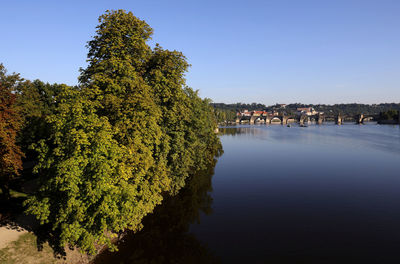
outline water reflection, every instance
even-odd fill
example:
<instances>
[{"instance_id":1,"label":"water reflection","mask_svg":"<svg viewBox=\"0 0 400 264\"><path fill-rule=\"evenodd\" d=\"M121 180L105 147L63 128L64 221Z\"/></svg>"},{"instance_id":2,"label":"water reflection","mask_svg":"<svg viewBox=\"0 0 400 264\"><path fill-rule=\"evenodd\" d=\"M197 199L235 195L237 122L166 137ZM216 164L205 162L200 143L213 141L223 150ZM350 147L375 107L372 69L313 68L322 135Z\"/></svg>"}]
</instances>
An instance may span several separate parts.
<instances>
[{"instance_id":1,"label":"water reflection","mask_svg":"<svg viewBox=\"0 0 400 264\"><path fill-rule=\"evenodd\" d=\"M356 148L361 146L373 149L380 149L385 152L389 151L396 155L400 155L400 125L379 125L375 122L368 122L362 125L356 125L352 122L344 123L340 126L336 125L332 122L327 122L322 125L312 124L307 127L301 127L297 124L291 124L291 128L280 125L241 125L225 127L219 129L221 136L240 136L240 140L247 139L251 141L258 140L274 142L278 144L313 145L322 145L330 147L336 147L341 146L345 147L352 146Z\"/></svg>"},{"instance_id":2,"label":"water reflection","mask_svg":"<svg viewBox=\"0 0 400 264\"><path fill-rule=\"evenodd\" d=\"M214 173L214 169L216 161L206 170L202 171L189 179L185 188L181 190L177 196L166 198L161 205L156 208L153 214L146 217L143 222L144 226L143 230L135 234L131 233L126 236L121 243L118 244L119 252L111 252L107 251L101 254L94 262L95 264L124 263L140 264L149 263L155 264L162 263L187 264L206 263L220 263L218 259L209 249L206 244L196 239L194 235L188 232L190 224L195 223L200 224L200 215L209 215L213 212L211 207L212 199L209 193L212 191L211 179Z\"/></svg>"},{"instance_id":3,"label":"water reflection","mask_svg":"<svg viewBox=\"0 0 400 264\"><path fill-rule=\"evenodd\" d=\"M261 134L265 133L265 130L254 129L254 126L232 126L230 127L223 127L219 128L219 134L225 136L234 136L243 134L252 135Z\"/></svg>"},{"instance_id":4,"label":"water reflection","mask_svg":"<svg viewBox=\"0 0 400 264\"><path fill-rule=\"evenodd\" d=\"M238 134L233 131L221 137L224 148L224 154L219 160L213 180L213 215L203 218L201 224L192 226L191 230L200 240L205 241L221 258L223 263L269 263L273 264L290 263L400 263L398 251L400 244L400 175L399 171L400 151L400 126L360 125L342 125L325 124L321 126L311 125L307 128L279 126L238 126Z\"/></svg>"},{"instance_id":5,"label":"water reflection","mask_svg":"<svg viewBox=\"0 0 400 264\"><path fill-rule=\"evenodd\" d=\"M127 237L125 242L120 244L120 251L116 253L105 252L95 263L200 263L262 263L281 264L304 263L311 264L334 263L400 263L398 251L400 247L400 166L400 126L362 125L347 124L340 126L327 123L321 126L314 125L304 128L296 126L289 127L278 125L243 125L232 127L220 128L224 154L219 158L213 178L214 167L193 178L178 196L167 199L144 222L145 227L143 231Z\"/></svg>"}]
</instances>

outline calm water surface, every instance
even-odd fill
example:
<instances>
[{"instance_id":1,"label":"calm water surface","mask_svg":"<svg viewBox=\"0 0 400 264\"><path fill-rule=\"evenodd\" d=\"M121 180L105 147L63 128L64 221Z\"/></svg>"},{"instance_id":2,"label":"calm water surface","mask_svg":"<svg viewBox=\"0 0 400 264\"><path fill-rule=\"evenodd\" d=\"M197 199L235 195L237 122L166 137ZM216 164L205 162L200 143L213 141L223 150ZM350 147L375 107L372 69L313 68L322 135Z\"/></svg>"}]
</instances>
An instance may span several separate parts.
<instances>
[{"instance_id":1,"label":"calm water surface","mask_svg":"<svg viewBox=\"0 0 400 264\"><path fill-rule=\"evenodd\" d=\"M326 124L321 126L310 126L306 128L271 125L240 126L221 129L224 153L215 166L195 177L178 196L169 199L144 221L145 228L137 234L129 236L119 246L121 250L117 253L106 252L97 259L96 263L389 263L400 263L400 126L360 125L345 125L339 126Z\"/></svg>"}]
</instances>

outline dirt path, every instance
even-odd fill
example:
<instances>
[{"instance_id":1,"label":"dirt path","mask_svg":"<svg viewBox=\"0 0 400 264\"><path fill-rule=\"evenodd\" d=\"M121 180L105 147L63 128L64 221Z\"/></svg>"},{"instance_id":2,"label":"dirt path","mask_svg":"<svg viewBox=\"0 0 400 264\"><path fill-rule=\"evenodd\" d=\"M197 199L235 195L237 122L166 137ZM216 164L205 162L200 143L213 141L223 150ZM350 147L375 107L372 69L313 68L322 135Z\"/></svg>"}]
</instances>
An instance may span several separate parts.
<instances>
[{"instance_id":1,"label":"dirt path","mask_svg":"<svg viewBox=\"0 0 400 264\"><path fill-rule=\"evenodd\" d=\"M0 249L2 249L6 247L10 242L17 241L21 235L28 233L28 231L24 229L19 227L17 228L13 226L9 225L5 225L7 226L1 226L0 229Z\"/></svg>"}]
</instances>

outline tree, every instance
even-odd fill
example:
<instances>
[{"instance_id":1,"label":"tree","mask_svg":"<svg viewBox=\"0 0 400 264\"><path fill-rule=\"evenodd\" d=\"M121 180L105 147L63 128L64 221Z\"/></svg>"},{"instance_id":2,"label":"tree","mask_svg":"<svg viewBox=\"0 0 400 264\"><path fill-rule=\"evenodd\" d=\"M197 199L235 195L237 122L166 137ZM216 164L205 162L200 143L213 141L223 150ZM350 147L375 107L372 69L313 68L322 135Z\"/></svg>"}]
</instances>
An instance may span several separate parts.
<instances>
[{"instance_id":1,"label":"tree","mask_svg":"<svg viewBox=\"0 0 400 264\"><path fill-rule=\"evenodd\" d=\"M131 185L130 200L123 201L128 209L123 217L125 223L117 232L126 228L135 229L141 228L141 219L147 214L151 212L156 205L161 203L162 192L170 190L170 180L166 157L169 145L160 125L161 121L161 108L156 104L154 91L144 78L147 62L151 55L151 49L146 43L150 38L152 30L145 22L135 17L131 12L127 13L121 10L116 11L108 11L98 19L100 23L93 39L88 45L89 51L88 56L89 66L81 71L80 81L83 87L81 91L93 101L98 103L96 109L98 115L107 117L112 127L114 134L114 138L120 145L124 146L129 154L125 155L126 172L125 172L127 184Z\"/></svg>"},{"instance_id":2,"label":"tree","mask_svg":"<svg viewBox=\"0 0 400 264\"><path fill-rule=\"evenodd\" d=\"M161 111L161 116L159 124L163 131L165 145L163 155L166 159L169 170L169 177L171 181L170 193L176 193L185 185L185 179L189 176L190 168L194 167L192 155L187 143L186 137L188 132L187 125L192 114L188 106L189 99L182 88L187 84L184 75L189 66L184 55L181 52L165 50L157 44L152 53L146 66L145 78L153 90L155 100Z\"/></svg>"},{"instance_id":3,"label":"tree","mask_svg":"<svg viewBox=\"0 0 400 264\"><path fill-rule=\"evenodd\" d=\"M221 142L214 132L217 127L217 124L213 110L210 105L211 101L210 99L202 99L198 96L198 92L188 87L184 90L189 98L189 103L186 108L191 112L190 119L186 127L188 131L187 140L187 144L190 145L191 155L193 158L193 162L198 169L204 169L210 161L214 160L214 156L222 155L223 152Z\"/></svg>"},{"instance_id":4,"label":"tree","mask_svg":"<svg viewBox=\"0 0 400 264\"><path fill-rule=\"evenodd\" d=\"M19 174L22 167L22 163L21 158L24 156L16 142L17 134L21 126L21 119L15 108L15 94L11 93L11 88L19 78L19 76L15 74L10 76L6 76L6 72L3 65L0 63L0 186L4 196L7 200L10 196L9 187L9 183L12 178Z\"/></svg>"},{"instance_id":5,"label":"tree","mask_svg":"<svg viewBox=\"0 0 400 264\"><path fill-rule=\"evenodd\" d=\"M215 154L219 152L221 146L214 132L216 122L208 100L202 100L192 89L185 89L184 74L189 66L181 52L163 50L159 45L152 49L147 45L153 30L145 22L122 10L107 12L100 17L95 36L88 44L88 67L81 70L80 87L62 86L61 92L55 96L56 105L54 111L45 118L50 133L48 138L40 140L34 147L39 154L39 162L35 169L41 178L41 189L26 202L28 212L35 215L43 223L48 223L59 236L61 246L68 244L93 254L96 243L111 245L111 237L128 229L136 231L142 227L142 219L162 202L165 192L175 193L185 185L185 180L189 174L203 168L208 162L212 162Z\"/></svg>"},{"instance_id":6,"label":"tree","mask_svg":"<svg viewBox=\"0 0 400 264\"><path fill-rule=\"evenodd\" d=\"M394 120L398 119L398 117L399 111L398 111L391 109L389 110L384 112L380 112L380 120Z\"/></svg>"},{"instance_id":7,"label":"tree","mask_svg":"<svg viewBox=\"0 0 400 264\"><path fill-rule=\"evenodd\" d=\"M31 145L41 140L50 137L49 131L50 130L45 121L46 116L53 114L57 106L56 97L60 92L62 85L45 83L39 80L30 81L28 80L24 80L15 85L14 90L16 96L16 106L22 118L22 125L21 130L18 136L18 141L22 149L26 156L26 161L35 161L37 157L36 153L30 149Z\"/></svg>"},{"instance_id":8,"label":"tree","mask_svg":"<svg viewBox=\"0 0 400 264\"><path fill-rule=\"evenodd\" d=\"M82 250L93 252L95 242L110 244L110 238L106 231L112 230L118 231L126 227L125 218L126 203L130 203L134 198L132 194L137 192L133 186L129 186L125 180L130 177L126 173L124 161L124 156L128 155L127 150L119 145L113 138L113 133L107 118L95 115L96 103L92 102L83 96L81 92L65 85L60 96L60 104L55 113L46 119L51 128L51 138L39 141L35 147L39 153L39 165L34 169L41 174L41 187L38 193L27 200L28 212L36 215L42 224L51 223L53 228L60 237L60 243L63 247L67 244L79 246Z\"/></svg>"},{"instance_id":9,"label":"tree","mask_svg":"<svg viewBox=\"0 0 400 264\"><path fill-rule=\"evenodd\" d=\"M212 212L212 198L210 194L212 190L212 177L214 173L215 161L204 170L199 171L195 174L190 176L186 181L186 186L176 196L167 196L161 205L157 207L151 215L146 216L143 222L145 228L139 232L134 234L130 232L125 236L123 242L118 244L120 252L117 253L105 251L99 255L99 263L118 263L122 260L126 263L173 263L177 264L198 263L220 263L219 259L214 255L204 243L198 240L190 231L191 224L199 222L201 215L210 215Z\"/></svg>"}]
</instances>

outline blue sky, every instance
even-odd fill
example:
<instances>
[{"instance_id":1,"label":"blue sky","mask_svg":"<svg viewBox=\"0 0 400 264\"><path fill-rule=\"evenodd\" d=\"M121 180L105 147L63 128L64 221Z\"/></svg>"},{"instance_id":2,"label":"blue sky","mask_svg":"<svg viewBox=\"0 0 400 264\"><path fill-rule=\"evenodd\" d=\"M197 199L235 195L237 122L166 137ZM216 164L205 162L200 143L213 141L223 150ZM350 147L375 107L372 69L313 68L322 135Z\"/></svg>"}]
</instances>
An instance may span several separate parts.
<instances>
[{"instance_id":1,"label":"blue sky","mask_svg":"<svg viewBox=\"0 0 400 264\"><path fill-rule=\"evenodd\" d=\"M188 85L200 91L201 96L210 98L216 102L258 102L267 104L299 102L308 103L363 103L400 102L400 0L344 0L324 1L320 0L230 1L175 1L171 0L121 1L37 1L1 0L0 11L1 36L0 47L0 61L12 72L18 72L27 79L39 79L49 82L76 84L80 66L85 68L87 51L85 44L94 34L98 16L108 9L124 9L147 21L154 30L152 45L157 42L165 48L182 51L192 65L187 76Z\"/></svg>"}]
</instances>

